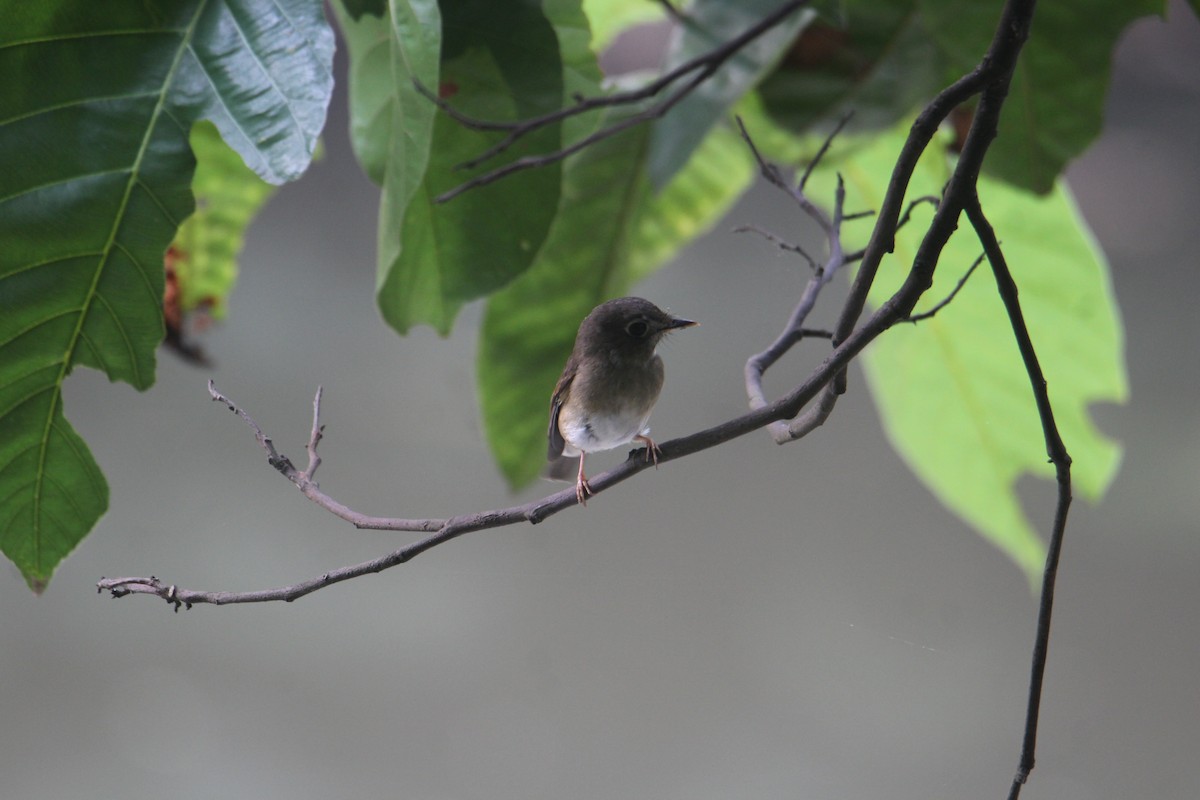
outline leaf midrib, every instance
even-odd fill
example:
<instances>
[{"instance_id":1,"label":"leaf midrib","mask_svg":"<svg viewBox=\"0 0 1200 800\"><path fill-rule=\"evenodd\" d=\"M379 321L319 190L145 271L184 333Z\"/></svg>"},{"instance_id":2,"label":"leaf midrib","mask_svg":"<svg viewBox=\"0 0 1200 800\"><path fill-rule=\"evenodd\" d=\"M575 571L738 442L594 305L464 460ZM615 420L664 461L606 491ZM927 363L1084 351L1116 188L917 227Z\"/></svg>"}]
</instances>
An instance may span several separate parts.
<instances>
[{"instance_id":1,"label":"leaf midrib","mask_svg":"<svg viewBox=\"0 0 1200 800\"><path fill-rule=\"evenodd\" d=\"M38 461L34 485L32 530L34 571L39 575L43 574L42 488L48 479L45 468L54 419L61 397L61 387L72 364L91 305L98 295L98 286L115 247L119 229L140 174L140 169L158 123L164 112L168 95L185 53L189 51L196 26L208 2L202 0L189 23L183 30L179 45L170 68L164 77L157 101L131 168L121 200L114 215L111 229L101 253L101 257L77 319L74 331L70 335L53 390L38 448ZM135 358L131 363L137 385L141 383Z\"/></svg>"}]
</instances>

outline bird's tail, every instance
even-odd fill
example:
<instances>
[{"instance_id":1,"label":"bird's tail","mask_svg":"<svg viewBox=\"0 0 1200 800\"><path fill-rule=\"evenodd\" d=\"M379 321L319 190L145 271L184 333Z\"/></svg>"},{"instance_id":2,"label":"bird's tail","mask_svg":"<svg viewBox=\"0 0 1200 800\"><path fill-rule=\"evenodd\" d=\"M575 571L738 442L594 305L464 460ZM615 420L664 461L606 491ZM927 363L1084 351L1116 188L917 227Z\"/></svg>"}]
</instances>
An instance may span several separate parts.
<instances>
[{"instance_id":1,"label":"bird's tail","mask_svg":"<svg viewBox=\"0 0 1200 800\"><path fill-rule=\"evenodd\" d=\"M563 456L559 456L550 460L547 467L543 472L543 476L551 480L562 481L574 481L577 475L578 467L578 457Z\"/></svg>"}]
</instances>

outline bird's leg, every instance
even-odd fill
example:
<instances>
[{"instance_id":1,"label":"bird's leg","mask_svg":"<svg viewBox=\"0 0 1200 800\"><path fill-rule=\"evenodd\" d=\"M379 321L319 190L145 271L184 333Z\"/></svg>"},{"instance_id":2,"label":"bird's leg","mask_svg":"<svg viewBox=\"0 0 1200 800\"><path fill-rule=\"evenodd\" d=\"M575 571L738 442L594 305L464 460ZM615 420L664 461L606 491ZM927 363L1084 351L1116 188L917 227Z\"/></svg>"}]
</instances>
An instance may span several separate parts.
<instances>
[{"instance_id":1,"label":"bird's leg","mask_svg":"<svg viewBox=\"0 0 1200 800\"><path fill-rule=\"evenodd\" d=\"M640 434L633 438L646 444L646 461L653 460L656 470L658 466L658 458L661 452L659 447L648 435Z\"/></svg>"},{"instance_id":2,"label":"bird's leg","mask_svg":"<svg viewBox=\"0 0 1200 800\"><path fill-rule=\"evenodd\" d=\"M586 454L581 452L580 454L578 476L576 490L576 496L581 506L586 507L586 501L587 497L593 494L592 490L586 478L584 471L584 463Z\"/></svg>"}]
</instances>

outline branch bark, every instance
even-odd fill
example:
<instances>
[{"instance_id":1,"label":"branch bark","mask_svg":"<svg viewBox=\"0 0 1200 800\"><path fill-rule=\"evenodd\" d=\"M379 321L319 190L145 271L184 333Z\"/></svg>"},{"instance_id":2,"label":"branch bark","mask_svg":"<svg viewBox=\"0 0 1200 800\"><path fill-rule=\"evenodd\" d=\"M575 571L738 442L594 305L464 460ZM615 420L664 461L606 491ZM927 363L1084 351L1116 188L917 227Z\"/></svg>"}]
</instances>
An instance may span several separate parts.
<instances>
[{"instance_id":1,"label":"branch bark","mask_svg":"<svg viewBox=\"0 0 1200 800\"><path fill-rule=\"evenodd\" d=\"M1020 306L1017 286L1011 274L999 243L976 194L969 201L966 208L967 216L983 247L990 264L1029 378L1044 435L1048 458L1055 467L1057 490L1056 506L1044 570L1033 653L1024 734L1019 764L1010 789L1009 800L1016 800L1034 766L1037 732L1057 573L1072 494L1070 472L1072 461L1059 432L1049 395L1048 387Z\"/></svg>"}]
</instances>

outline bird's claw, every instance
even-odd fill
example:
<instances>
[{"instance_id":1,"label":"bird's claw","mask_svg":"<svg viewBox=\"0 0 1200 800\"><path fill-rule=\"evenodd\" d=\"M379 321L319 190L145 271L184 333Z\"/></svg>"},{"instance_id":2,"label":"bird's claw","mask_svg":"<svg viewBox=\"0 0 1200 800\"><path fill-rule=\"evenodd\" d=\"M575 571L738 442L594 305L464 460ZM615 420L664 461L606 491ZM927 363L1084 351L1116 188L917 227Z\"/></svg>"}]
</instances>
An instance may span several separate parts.
<instances>
[{"instance_id":1,"label":"bird's claw","mask_svg":"<svg viewBox=\"0 0 1200 800\"><path fill-rule=\"evenodd\" d=\"M642 442L646 445L645 450L645 461L648 462L652 461L657 470L659 458L661 454L661 449L649 436L639 435L634 439Z\"/></svg>"}]
</instances>

